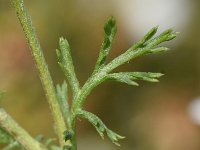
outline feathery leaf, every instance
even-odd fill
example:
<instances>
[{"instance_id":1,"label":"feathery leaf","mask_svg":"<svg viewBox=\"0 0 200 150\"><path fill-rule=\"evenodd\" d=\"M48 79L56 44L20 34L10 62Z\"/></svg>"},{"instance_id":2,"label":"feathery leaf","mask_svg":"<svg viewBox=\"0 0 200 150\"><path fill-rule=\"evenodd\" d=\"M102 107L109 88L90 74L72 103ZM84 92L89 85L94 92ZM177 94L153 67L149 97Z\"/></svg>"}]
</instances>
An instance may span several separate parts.
<instances>
[{"instance_id":1,"label":"feathery leaf","mask_svg":"<svg viewBox=\"0 0 200 150\"><path fill-rule=\"evenodd\" d=\"M134 80L142 80L150 82L158 82L158 78L162 76L164 74L159 73L143 72L121 72L117 73L114 73L107 75L107 79L116 80L116 81L125 83L129 85L133 85L136 86L140 85Z\"/></svg>"},{"instance_id":2,"label":"feathery leaf","mask_svg":"<svg viewBox=\"0 0 200 150\"><path fill-rule=\"evenodd\" d=\"M59 84L56 86L56 91L58 99L62 114L64 118L66 123L69 124L68 115L69 117L69 110L68 95L68 90L67 83L64 81L61 87Z\"/></svg>"},{"instance_id":3,"label":"feathery leaf","mask_svg":"<svg viewBox=\"0 0 200 150\"><path fill-rule=\"evenodd\" d=\"M61 37L59 42L60 50L56 50L56 51L58 58L58 63L63 71L67 79L68 80L73 92L73 96L75 96L79 89L79 83L75 73L74 67L71 55L70 48L69 44L67 40Z\"/></svg>"},{"instance_id":4,"label":"feathery leaf","mask_svg":"<svg viewBox=\"0 0 200 150\"><path fill-rule=\"evenodd\" d=\"M97 62L95 66L95 71L99 69L99 68L105 64L107 57L111 49L113 41L115 37L117 29L116 25L116 21L115 21L114 17L111 17L107 22L104 27L104 38L101 48L99 56Z\"/></svg>"},{"instance_id":5,"label":"feathery leaf","mask_svg":"<svg viewBox=\"0 0 200 150\"><path fill-rule=\"evenodd\" d=\"M123 139L126 137L121 136L107 128L106 125L102 122L100 118L93 114L89 112L83 110L79 110L77 113L77 115L86 119L94 126L101 137L104 138L104 133L106 133L111 141L116 145L119 146L121 145L117 142L121 139Z\"/></svg>"}]
</instances>

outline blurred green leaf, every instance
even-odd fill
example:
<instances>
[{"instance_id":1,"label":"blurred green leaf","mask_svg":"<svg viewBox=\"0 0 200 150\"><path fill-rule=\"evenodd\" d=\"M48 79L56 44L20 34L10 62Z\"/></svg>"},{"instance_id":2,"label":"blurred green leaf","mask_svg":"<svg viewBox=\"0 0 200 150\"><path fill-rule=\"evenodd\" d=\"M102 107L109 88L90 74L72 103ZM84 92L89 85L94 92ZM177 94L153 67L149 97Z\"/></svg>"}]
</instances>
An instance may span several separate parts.
<instances>
[{"instance_id":1,"label":"blurred green leaf","mask_svg":"<svg viewBox=\"0 0 200 150\"><path fill-rule=\"evenodd\" d=\"M63 149L57 146L51 146L50 150L63 150Z\"/></svg>"},{"instance_id":2,"label":"blurred green leaf","mask_svg":"<svg viewBox=\"0 0 200 150\"><path fill-rule=\"evenodd\" d=\"M0 128L0 144L8 144L14 141L13 140L13 139L4 129Z\"/></svg>"},{"instance_id":3,"label":"blurred green leaf","mask_svg":"<svg viewBox=\"0 0 200 150\"><path fill-rule=\"evenodd\" d=\"M111 141L116 145L119 146L121 145L117 141L126 137L121 136L107 128L105 124L102 122L100 118L99 118L95 115L89 112L83 110L79 110L77 114L77 115L86 119L94 126L101 137L104 138L104 133L106 133Z\"/></svg>"}]
</instances>

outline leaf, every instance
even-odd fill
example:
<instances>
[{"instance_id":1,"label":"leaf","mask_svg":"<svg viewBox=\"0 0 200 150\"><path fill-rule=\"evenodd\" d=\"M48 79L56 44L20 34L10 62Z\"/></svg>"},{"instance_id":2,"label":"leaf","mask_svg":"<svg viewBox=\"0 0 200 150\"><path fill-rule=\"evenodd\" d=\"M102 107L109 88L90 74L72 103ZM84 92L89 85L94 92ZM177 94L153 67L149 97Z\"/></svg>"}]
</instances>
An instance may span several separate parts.
<instances>
[{"instance_id":1,"label":"leaf","mask_svg":"<svg viewBox=\"0 0 200 150\"><path fill-rule=\"evenodd\" d=\"M158 79L156 79L160 77L164 74L158 73L142 72L120 72L118 73L114 73L107 75L107 79L116 80L116 81L125 83L129 85L133 85L138 86L139 84L134 80L142 80L150 82L158 82Z\"/></svg>"},{"instance_id":2,"label":"leaf","mask_svg":"<svg viewBox=\"0 0 200 150\"><path fill-rule=\"evenodd\" d=\"M19 150L25 150L23 146L21 144L14 140L12 136L5 131L0 126L0 145L2 144L6 144L8 145L1 150L13 150L17 148Z\"/></svg>"},{"instance_id":3,"label":"leaf","mask_svg":"<svg viewBox=\"0 0 200 150\"><path fill-rule=\"evenodd\" d=\"M61 87L59 84L57 84L56 89L58 98L61 106L64 106L64 108L69 109L68 98L68 92L67 94L68 90L68 89L66 81L64 81Z\"/></svg>"},{"instance_id":4,"label":"leaf","mask_svg":"<svg viewBox=\"0 0 200 150\"><path fill-rule=\"evenodd\" d=\"M138 80L142 80L150 82L158 82L158 77L159 79L162 75L163 77L163 74L159 73L143 72L133 72L131 73L126 73L129 74L133 79Z\"/></svg>"},{"instance_id":5,"label":"leaf","mask_svg":"<svg viewBox=\"0 0 200 150\"><path fill-rule=\"evenodd\" d=\"M160 44L173 39L180 33L176 32L173 32L172 28L165 31L159 35L153 38L154 35L156 34L158 27L153 27L144 37L144 38L135 44L131 47L125 52L112 60L112 61L103 67L102 70L107 73L111 72L111 71L125 63L130 61L133 59L137 58L137 57L152 53L155 53L164 52L170 49L166 48L167 47L159 47L159 43Z\"/></svg>"},{"instance_id":6,"label":"leaf","mask_svg":"<svg viewBox=\"0 0 200 150\"><path fill-rule=\"evenodd\" d=\"M173 32L173 30L171 29L169 29L165 31L158 36L153 39L149 40L146 44L146 48L153 48L161 43L166 42L164 41L169 41L175 38L179 33L180 32Z\"/></svg>"},{"instance_id":7,"label":"leaf","mask_svg":"<svg viewBox=\"0 0 200 150\"><path fill-rule=\"evenodd\" d=\"M113 34L115 32L116 28L116 19L115 21L114 17L110 17L108 21L107 22L104 27L104 31L107 36L111 36L111 34Z\"/></svg>"},{"instance_id":8,"label":"leaf","mask_svg":"<svg viewBox=\"0 0 200 150\"><path fill-rule=\"evenodd\" d=\"M116 21L115 21L114 17L111 17L107 22L104 27L104 38L101 48L99 56L97 60L97 62L95 66L95 71L99 69L99 68L105 64L107 57L111 49L113 41L115 37L117 29L116 25Z\"/></svg>"},{"instance_id":9,"label":"leaf","mask_svg":"<svg viewBox=\"0 0 200 150\"><path fill-rule=\"evenodd\" d=\"M68 41L62 37L61 37L59 41L60 50L56 50L57 55L58 59L58 63L65 75L72 89L73 93L74 96L79 90L79 83L75 73L73 62L71 55L71 51Z\"/></svg>"},{"instance_id":10,"label":"leaf","mask_svg":"<svg viewBox=\"0 0 200 150\"><path fill-rule=\"evenodd\" d=\"M0 129L0 144L8 144L12 142L13 142L13 138L5 131L1 128Z\"/></svg>"},{"instance_id":11,"label":"leaf","mask_svg":"<svg viewBox=\"0 0 200 150\"><path fill-rule=\"evenodd\" d=\"M2 149L5 150L15 150L17 148L20 150L25 150L21 147L20 149L19 144L17 141L14 141L12 142Z\"/></svg>"},{"instance_id":12,"label":"leaf","mask_svg":"<svg viewBox=\"0 0 200 150\"><path fill-rule=\"evenodd\" d=\"M123 139L126 137L121 136L107 128L105 124L95 115L89 112L83 110L79 110L77 113L77 115L86 119L95 127L100 136L104 139L104 133L106 133L111 141L116 145L119 146L121 145L117 142L121 139Z\"/></svg>"},{"instance_id":13,"label":"leaf","mask_svg":"<svg viewBox=\"0 0 200 150\"><path fill-rule=\"evenodd\" d=\"M58 99L58 100L62 114L64 118L66 123L69 124L68 115L69 117L69 110L68 95L68 90L67 83L64 81L61 87L58 83L56 87L56 92Z\"/></svg>"},{"instance_id":14,"label":"leaf","mask_svg":"<svg viewBox=\"0 0 200 150\"><path fill-rule=\"evenodd\" d=\"M142 38L142 39L133 46L133 50L134 49L141 47L144 47L145 46L145 42L146 42L153 37L156 33L158 29L158 26L154 27Z\"/></svg>"},{"instance_id":15,"label":"leaf","mask_svg":"<svg viewBox=\"0 0 200 150\"><path fill-rule=\"evenodd\" d=\"M150 48L149 53L157 53L164 52L169 50L169 48L163 47L159 47L157 48L151 49Z\"/></svg>"},{"instance_id":16,"label":"leaf","mask_svg":"<svg viewBox=\"0 0 200 150\"><path fill-rule=\"evenodd\" d=\"M131 76L125 73L115 73L107 75L107 79L112 80L116 80L114 81L125 83L129 85L139 86L138 85L138 83L134 81L133 81Z\"/></svg>"}]
</instances>

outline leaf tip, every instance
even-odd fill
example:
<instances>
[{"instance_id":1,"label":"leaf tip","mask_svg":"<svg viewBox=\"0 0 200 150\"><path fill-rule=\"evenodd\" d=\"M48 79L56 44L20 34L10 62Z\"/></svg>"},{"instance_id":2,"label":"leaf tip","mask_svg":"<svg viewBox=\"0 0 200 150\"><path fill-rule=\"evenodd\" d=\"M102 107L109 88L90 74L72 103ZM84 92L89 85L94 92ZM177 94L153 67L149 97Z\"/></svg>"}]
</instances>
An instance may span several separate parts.
<instances>
[{"instance_id":1,"label":"leaf tip","mask_svg":"<svg viewBox=\"0 0 200 150\"><path fill-rule=\"evenodd\" d=\"M111 16L106 23L104 27L104 31L107 36L110 36L114 30L115 33L116 29L116 21L114 17L112 16Z\"/></svg>"},{"instance_id":2,"label":"leaf tip","mask_svg":"<svg viewBox=\"0 0 200 150\"><path fill-rule=\"evenodd\" d=\"M63 38L65 37L60 37L59 40L59 42L61 50L62 50L62 47L65 46L69 47L69 43L68 43L67 39Z\"/></svg>"}]
</instances>

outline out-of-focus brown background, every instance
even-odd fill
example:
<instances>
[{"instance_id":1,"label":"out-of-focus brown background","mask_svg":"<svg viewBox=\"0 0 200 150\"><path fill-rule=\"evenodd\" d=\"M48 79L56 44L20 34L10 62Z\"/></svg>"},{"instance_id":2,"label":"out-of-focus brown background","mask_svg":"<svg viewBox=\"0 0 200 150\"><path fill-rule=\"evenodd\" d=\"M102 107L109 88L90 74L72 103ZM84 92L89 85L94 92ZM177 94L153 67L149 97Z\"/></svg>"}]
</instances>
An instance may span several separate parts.
<instances>
[{"instance_id":1,"label":"out-of-focus brown background","mask_svg":"<svg viewBox=\"0 0 200 150\"><path fill-rule=\"evenodd\" d=\"M121 141L121 150L200 150L200 144L200 45L200 0L136 0L75 0L37 0L31 1L25 0L27 7L30 12L44 51L53 78L56 83L61 83L64 79L63 75L58 66L55 51L58 46L58 40L61 35L68 39L72 49L72 53L77 74L82 85L91 73L98 55L103 35L103 26L108 17L112 15L117 19L118 33L109 60L117 56L128 48L139 39L153 26L159 25L161 31L169 27L173 27L177 31L181 32L180 36L172 42L164 44L172 49L172 50L164 54L148 55L134 60L117 69L117 71L142 71L161 72L166 74L161 79L159 83L150 83L140 82L140 87L133 87L118 83L107 82L96 88L87 100L86 109L97 114L111 129L127 137ZM14 11L11 7L8 0L0 0L0 89L6 92L5 96L0 102L0 106L5 108L17 121L33 135L42 134L48 137L55 137L53 130L52 119L46 99L26 42L25 38ZM84 120L78 120L78 147L82 150L111 150L120 149L111 144L107 137L103 142L92 126Z\"/></svg>"}]
</instances>

